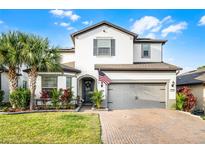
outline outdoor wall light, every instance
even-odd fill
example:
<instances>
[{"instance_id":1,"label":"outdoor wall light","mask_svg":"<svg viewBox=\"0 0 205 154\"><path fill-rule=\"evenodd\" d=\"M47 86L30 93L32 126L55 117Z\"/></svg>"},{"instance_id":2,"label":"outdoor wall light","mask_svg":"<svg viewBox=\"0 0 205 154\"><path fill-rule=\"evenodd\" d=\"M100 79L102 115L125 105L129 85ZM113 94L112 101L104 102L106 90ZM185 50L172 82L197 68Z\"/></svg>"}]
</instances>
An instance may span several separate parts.
<instances>
[{"instance_id":1,"label":"outdoor wall light","mask_svg":"<svg viewBox=\"0 0 205 154\"><path fill-rule=\"evenodd\" d=\"M175 82L173 80L171 86L174 87L175 86Z\"/></svg>"}]
</instances>

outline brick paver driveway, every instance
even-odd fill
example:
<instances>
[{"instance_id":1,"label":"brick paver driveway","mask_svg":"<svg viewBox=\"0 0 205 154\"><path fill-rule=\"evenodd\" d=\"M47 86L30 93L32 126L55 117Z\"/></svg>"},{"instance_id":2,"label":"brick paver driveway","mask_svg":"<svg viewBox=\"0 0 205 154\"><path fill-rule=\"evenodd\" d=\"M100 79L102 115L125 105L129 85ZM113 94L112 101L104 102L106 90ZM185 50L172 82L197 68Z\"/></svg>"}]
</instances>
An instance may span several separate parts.
<instances>
[{"instance_id":1,"label":"brick paver driveway","mask_svg":"<svg viewBox=\"0 0 205 154\"><path fill-rule=\"evenodd\" d=\"M123 144L130 143L205 143L205 121L195 117L179 112L171 110L159 109L134 109L132 110L118 110L107 112L99 112L101 121L102 129L102 137L103 143L125 143Z\"/></svg>"}]
</instances>

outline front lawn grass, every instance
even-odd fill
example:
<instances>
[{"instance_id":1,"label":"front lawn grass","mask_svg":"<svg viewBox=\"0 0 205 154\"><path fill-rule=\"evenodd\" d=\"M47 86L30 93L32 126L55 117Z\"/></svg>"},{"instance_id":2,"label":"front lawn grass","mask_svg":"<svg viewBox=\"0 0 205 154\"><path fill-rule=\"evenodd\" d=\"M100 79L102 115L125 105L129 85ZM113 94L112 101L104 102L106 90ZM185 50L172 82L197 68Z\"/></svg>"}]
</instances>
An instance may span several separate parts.
<instances>
[{"instance_id":1,"label":"front lawn grass","mask_svg":"<svg viewBox=\"0 0 205 154\"><path fill-rule=\"evenodd\" d=\"M100 122L97 114L92 114L70 113L54 112L52 113L35 113L29 114L7 115L0 115L0 143L11 144L9 143L16 144L38 144L36 143L43 144L81 144L85 143L88 144L101 143L100 134Z\"/></svg>"}]
</instances>

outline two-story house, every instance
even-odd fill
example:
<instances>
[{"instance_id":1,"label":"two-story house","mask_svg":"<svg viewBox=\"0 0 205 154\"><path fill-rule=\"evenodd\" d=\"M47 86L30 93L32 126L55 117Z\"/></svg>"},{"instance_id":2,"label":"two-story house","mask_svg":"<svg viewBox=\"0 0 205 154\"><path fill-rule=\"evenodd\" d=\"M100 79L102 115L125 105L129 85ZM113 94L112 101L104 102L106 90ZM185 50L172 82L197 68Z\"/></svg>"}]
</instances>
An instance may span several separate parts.
<instances>
[{"instance_id":1,"label":"two-story house","mask_svg":"<svg viewBox=\"0 0 205 154\"><path fill-rule=\"evenodd\" d=\"M95 89L103 90L104 96L104 106L114 109L146 108L168 108L175 102L176 92L176 73L180 68L163 62L163 46L166 42L166 40L139 38L138 35L123 28L108 22L104 21L76 32L71 35L72 41L73 39L74 48L61 50L62 60L62 65L64 72L40 72L37 81L36 97L39 97L42 90L48 90L54 88L63 89L71 87L75 96L80 96L84 101L84 103L90 103L89 93ZM108 85L102 84L98 79L98 70L102 71L113 81Z\"/></svg>"}]
</instances>

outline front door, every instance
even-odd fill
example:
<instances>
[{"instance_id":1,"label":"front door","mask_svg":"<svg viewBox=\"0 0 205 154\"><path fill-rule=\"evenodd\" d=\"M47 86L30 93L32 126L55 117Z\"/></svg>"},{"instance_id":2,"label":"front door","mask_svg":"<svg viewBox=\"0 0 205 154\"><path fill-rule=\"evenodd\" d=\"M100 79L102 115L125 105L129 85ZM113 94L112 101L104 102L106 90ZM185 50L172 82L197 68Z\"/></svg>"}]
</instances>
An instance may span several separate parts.
<instances>
[{"instance_id":1,"label":"front door","mask_svg":"<svg viewBox=\"0 0 205 154\"><path fill-rule=\"evenodd\" d=\"M84 101L84 103L92 103L90 97L90 93L93 92L94 88L94 80L91 78L86 78L82 80L82 94Z\"/></svg>"}]
</instances>

